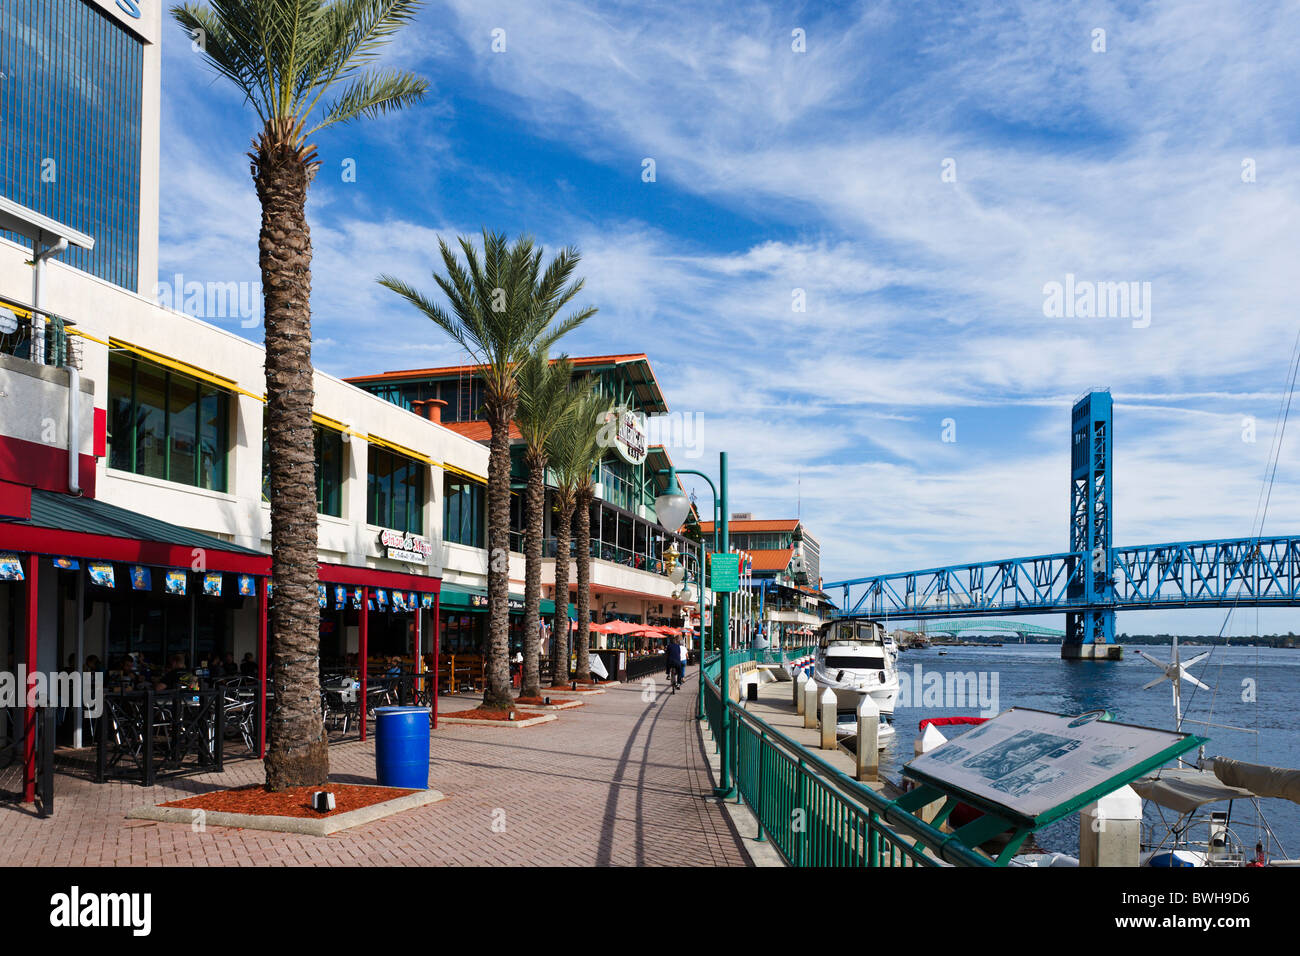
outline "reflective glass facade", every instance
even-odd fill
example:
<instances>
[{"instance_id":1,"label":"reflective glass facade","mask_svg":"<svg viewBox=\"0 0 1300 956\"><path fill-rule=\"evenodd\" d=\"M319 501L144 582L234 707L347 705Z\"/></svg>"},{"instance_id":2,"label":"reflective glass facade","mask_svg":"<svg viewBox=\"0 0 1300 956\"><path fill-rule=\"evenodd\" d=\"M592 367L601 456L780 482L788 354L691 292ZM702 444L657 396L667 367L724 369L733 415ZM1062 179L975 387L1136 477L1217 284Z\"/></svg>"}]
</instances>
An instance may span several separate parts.
<instances>
[{"instance_id":1,"label":"reflective glass facade","mask_svg":"<svg viewBox=\"0 0 1300 956\"><path fill-rule=\"evenodd\" d=\"M143 44L85 0L0 0L0 195L94 237L94 250L69 248L58 260L130 290L137 290L140 207L140 170Z\"/></svg>"}]
</instances>

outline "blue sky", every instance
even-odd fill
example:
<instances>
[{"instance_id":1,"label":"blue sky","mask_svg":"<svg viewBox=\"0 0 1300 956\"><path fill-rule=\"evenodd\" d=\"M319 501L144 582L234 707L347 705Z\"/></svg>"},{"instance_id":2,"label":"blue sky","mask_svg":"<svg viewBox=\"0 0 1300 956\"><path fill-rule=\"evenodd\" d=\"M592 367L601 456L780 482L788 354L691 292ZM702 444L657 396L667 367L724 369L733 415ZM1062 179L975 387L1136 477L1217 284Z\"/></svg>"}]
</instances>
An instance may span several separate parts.
<instances>
[{"instance_id":1,"label":"blue sky","mask_svg":"<svg viewBox=\"0 0 1300 956\"><path fill-rule=\"evenodd\" d=\"M1111 387L1116 400L1115 543L1127 544L1249 534L1297 323L1294 240L1300 220L1296 102L1300 17L1294 4L1149 3L773 4L747 2L659 4L456 0L429 3L385 58L431 79L427 103L405 113L320 135L321 169L308 201L315 248L313 314L316 364L338 376L459 361L455 346L372 279L387 271L430 287L437 238L489 229L531 233L548 248L578 245L596 317L565 344L573 354L647 351L674 412L699 417L699 447L671 449L679 464L713 470L719 449L730 452L733 510L803 518L822 543L825 578L1066 550L1070 403L1093 386ZM164 31L161 279L256 282L257 203L246 171L253 116L173 26ZM1070 274L1083 281L1151 283L1149 322L1044 315L1044 286ZM1265 532L1295 531L1300 522L1299 456L1287 441ZM1218 631L1221 612L1122 615L1119 630ZM1262 628L1300 631L1300 614L1264 613ZM1238 615L1232 633L1253 633L1255 612ZM1255 416L1257 441L1242 441L1245 417ZM655 160L656 182L642 182L643 159ZM505 30L505 52L492 52L493 30ZM356 183L340 175L346 159L356 160ZM954 422L956 442L942 441L944 419ZM804 31L806 51L794 51L792 30Z\"/></svg>"}]
</instances>

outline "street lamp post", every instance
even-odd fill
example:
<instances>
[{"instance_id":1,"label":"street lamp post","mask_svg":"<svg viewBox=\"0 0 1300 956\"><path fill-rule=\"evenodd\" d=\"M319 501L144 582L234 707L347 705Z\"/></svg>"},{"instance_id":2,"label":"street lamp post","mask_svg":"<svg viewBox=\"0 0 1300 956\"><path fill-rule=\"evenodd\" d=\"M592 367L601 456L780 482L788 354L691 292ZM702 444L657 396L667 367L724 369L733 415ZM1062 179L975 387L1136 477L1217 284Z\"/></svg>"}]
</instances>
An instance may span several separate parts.
<instances>
[{"instance_id":1,"label":"street lamp post","mask_svg":"<svg viewBox=\"0 0 1300 956\"><path fill-rule=\"evenodd\" d=\"M658 474L666 474L670 480L666 494L656 497L656 514L662 524L670 530L680 527L689 511L690 503L686 496L674 490L677 474L690 474L703 478L708 484L714 496L715 553L730 553L727 492L727 452L719 452L719 483L716 487L707 474L697 470L672 468L659 470ZM725 797L733 794L729 771L730 745L729 736L729 686L730 592L717 592L718 606L711 631L720 653L719 687L721 700L720 749L720 765L719 786L714 790L718 796ZM699 715L703 718L704 667L701 653ZM704 569L700 564L701 606L703 611ZM703 617L701 613L701 637L703 633Z\"/></svg>"}]
</instances>

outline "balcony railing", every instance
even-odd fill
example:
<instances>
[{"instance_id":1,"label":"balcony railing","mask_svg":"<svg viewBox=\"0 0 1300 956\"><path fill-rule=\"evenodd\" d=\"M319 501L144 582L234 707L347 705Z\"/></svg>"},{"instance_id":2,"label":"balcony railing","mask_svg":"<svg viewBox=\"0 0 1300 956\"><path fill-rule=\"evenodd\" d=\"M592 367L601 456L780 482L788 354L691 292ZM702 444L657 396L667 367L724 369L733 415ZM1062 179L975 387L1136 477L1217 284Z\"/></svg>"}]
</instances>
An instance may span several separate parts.
<instances>
[{"instance_id":1,"label":"balcony railing","mask_svg":"<svg viewBox=\"0 0 1300 956\"><path fill-rule=\"evenodd\" d=\"M593 540L591 544L591 557L637 569L666 576L668 572L668 563L665 559L649 556L619 547L610 543ZM553 558L556 553L556 540L552 537L545 539L543 546L543 556ZM571 539L569 551L571 560L577 557L577 543Z\"/></svg>"},{"instance_id":2,"label":"balcony railing","mask_svg":"<svg viewBox=\"0 0 1300 956\"><path fill-rule=\"evenodd\" d=\"M46 325L42 364L60 367L69 366L81 369L81 342L79 338L69 334L67 330L74 323L51 315ZM20 313L17 317L17 328L8 333L0 334L0 352L20 358L32 360L32 319ZM8 306L0 299L0 307L9 310Z\"/></svg>"}]
</instances>

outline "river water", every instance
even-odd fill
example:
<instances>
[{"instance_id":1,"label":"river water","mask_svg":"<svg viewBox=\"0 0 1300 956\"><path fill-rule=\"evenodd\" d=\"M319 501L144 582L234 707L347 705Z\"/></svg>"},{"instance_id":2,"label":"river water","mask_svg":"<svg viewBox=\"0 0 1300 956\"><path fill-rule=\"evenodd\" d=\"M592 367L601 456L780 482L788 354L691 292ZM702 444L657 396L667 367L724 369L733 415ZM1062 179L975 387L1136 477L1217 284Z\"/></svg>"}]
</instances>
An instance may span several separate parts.
<instances>
[{"instance_id":1,"label":"river water","mask_svg":"<svg viewBox=\"0 0 1300 956\"><path fill-rule=\"evenodd\" d=\"M1160 675L1160 671L1137 654L1138 645L1127 645L1123 662L1062 661L1058 645L1007 645L1000 647L952 647L905 651L899 655L899 670L914 678L918 664L924 672L974 674L991 693L996 675L996 711L1018 706L1074 715L1099 708L1109 710L1117 721L1172 730L1175 720L1169 681L1145 691L1142 686ZM1210 691L1183 684L1184 731L1210 738L1205 755L1300 769L1300 651L1250 646L1215 647L1179 645L1183 661L1210 649L1211 657L1189 669ZM897 781L904 763L912 759L919 721L932 716L987 716L973 700L965 706L904 707L902 699L893 719L897 736L881 757L882 772ZM1260 802L1265 817L1290 858L1300 856L1300 805L1271 798ZM1076 855L1078 851L1077 814L1046 828L1035 837L1040 847ZM1256 814L1248 802L1233 805L1232 827L1239 839L1254 848ZM1167 662L1172 648L1144 645L1140 649ZM1254 733L1190 723L1192 719L1259 731ZM952 737L961 728L943 728L945 735ZM1204 832L1194 832L1191 839L1205 840Z\"/></svg>"}]
</instances>

